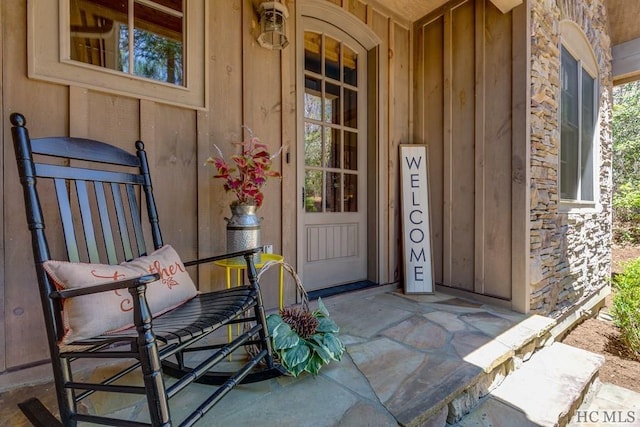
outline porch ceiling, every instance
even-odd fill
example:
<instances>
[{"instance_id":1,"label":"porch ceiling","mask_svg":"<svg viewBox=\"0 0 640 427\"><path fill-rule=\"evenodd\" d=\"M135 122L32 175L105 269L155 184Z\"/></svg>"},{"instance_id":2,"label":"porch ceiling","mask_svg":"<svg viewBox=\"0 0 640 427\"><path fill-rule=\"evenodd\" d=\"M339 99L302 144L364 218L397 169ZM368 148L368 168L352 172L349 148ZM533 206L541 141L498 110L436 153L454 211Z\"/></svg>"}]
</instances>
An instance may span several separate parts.
<instances>
[{"instance_id":1,"label":"porch ceiling","mask_svg":"<svg viewBox=\"0 0 640 427\"><path fill-rule=\"evenodd\" d=\"M619 84L631 81L640 80L640 25L637 25L637 20L640 15L640 0L604 0L606 5L609 18L610 31L613 60L613 72L614 84ZM370 0L371 3L377 3L403 18L409 23L417 21L444 4L450 0ZM507 11L521 2L521 0L490 0L503 11Z\"/></svg>"},{"instance_id":2,"label":"porch ceiling","mask_svg":"<svg viewBox=\"0 0 640 427\"><path fill-rule=\"evenodd\" d=\"M640 2L636 0L605 0L609 17L611 41L613 46L636 39L640 38L640 25L637 24L637 20L640 15Z\"/></svg>"},{"instance_id":3,"label":"porch ceiling","mask_svg":"<svg viewBox=\"0 0 640 427\"><path fill-rule=\"evenodd\" d=\"M422 18L439 7L449 2L451 0L374 0L369 3L376 3L387 8L405 19L409 22L414 22ZM522 0L491 0L502 12L507 12L522 2Z\"/></svg>"},{"instance_id":4,"label":"porch ceiling","mask_svg":"<svg viewBox=\"0 0 640 427\"><path fill-rule=\"evenodd\" d=\"M437 8L447 3L450 0L378 0L369 3L377 3L394 12L410 22L415 22Z\"/></svg>"}]
</instances>

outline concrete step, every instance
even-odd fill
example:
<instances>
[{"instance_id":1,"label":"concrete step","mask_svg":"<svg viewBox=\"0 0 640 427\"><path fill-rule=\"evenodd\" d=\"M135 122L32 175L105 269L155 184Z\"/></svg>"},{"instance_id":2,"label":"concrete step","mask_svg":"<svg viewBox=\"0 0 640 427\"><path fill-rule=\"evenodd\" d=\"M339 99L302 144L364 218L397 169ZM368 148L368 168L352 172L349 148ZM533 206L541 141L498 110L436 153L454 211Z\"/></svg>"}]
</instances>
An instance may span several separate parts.
<instances>
[{"instance_id":1,"label":"concrete step","mask_svg":"<svg viewBox=\"0 0 640 427\"><path fill-rule=\"evenodd\" d=\"M640 425L640 393L609 383L601 383L597 380L584 400L583 404L579 407L568 425L570 427L586 427L603 425Z\"/></svg>"},{"instance_id":2,"label":"concrete step","mask_svg":"<svg viewBox=\"0 0 640 427\"><path fill-rule=\"evenodd\" d=\"M598 371L604 362L602 356L557 342L535 353L528 362L509 376L483 399L480 405L455 425L459 427L482 426L565 426L577 410L590 387L597 378Z\"/></svg>"}]
</instances>

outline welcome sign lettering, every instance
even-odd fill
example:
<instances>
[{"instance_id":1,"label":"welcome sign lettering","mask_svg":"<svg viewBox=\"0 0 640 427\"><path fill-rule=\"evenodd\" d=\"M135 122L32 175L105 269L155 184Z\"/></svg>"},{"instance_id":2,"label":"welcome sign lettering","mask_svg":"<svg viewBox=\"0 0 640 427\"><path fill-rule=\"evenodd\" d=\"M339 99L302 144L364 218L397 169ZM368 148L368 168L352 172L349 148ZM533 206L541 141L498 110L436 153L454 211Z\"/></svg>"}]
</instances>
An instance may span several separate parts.
<instances>
[{"instance_id":1,"label":"welcome sign lettering","mask_svg":"<svg viewBox=\"0 0 640 427\"><path fill-rule=\"evenodd\" d=\"M434 284L430 229L429 208L429 198L427 172L427 149L425 145L409 144L401 144L400 148L402 211L403 254L404 282L405 293L429 294L434 292Z\"/></svg>"}]
</instances>

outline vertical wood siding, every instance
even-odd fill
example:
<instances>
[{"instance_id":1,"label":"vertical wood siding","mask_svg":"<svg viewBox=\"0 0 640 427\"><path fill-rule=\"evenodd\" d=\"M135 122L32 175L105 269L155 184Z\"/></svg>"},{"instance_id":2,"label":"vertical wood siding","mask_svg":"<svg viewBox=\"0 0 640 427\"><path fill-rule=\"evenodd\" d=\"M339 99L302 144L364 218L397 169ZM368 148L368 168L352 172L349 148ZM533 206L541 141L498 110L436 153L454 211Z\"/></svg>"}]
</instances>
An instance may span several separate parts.
<instances>
[{"instance_id":1,"label":"vertical wood siding","mask_svg":"<svg viewBox=\"0 0 640 427\"><path fill-rule=\"evenodd\" d=\"M387 175L383 180L388 182L386 194L383 200L388 196L388 215L387 228L388 238L379 240L388 242L387 252L389 261L387 279L390 283L400 279L401 259L400 252L396 249L401 246L400 214L400 185L398 160L399 156L399 145L411 142L412 111L411 106L412 74L411 65L412 51L406 48L411 44L411 31L400 23L392 22L390 31L391 39L390 43L391 47L389 63L390 74L389 81L389 121L390 125L389 146L387 151L388 169L384 169L380 172Z\"/></svg>"},{"instance_id":2,"label":"vertical wood siding","mask_svg":"<svg viewBox=\"0 0 640 427\"><path fill-rule=\"evenodd\" d=\"M5 3L0 4L0 117L4 119L4 103L3 99L4 77L4 26L4 11ZM4 371L6 367L5 326L4 320L5 316L5 287L2 283L0 286L0 372ZM0 241L4 243L0 245L0 278L5 279L5 267L4 263L6 248L4 237L4 227L0 227ZM0 196L2 196L2 202L0 202L0 224L4 224L4 214L6 206L4 196L4 173L0 175ZM5 120L0 120L0 138L5 139ZM4 164L4 150L0 150L0 164Z\"/></svg>"},{"instance_id":3,"label":"vertical wood siding","mask_svg":"<svg viewBox=\"0 0 640 427\"><path fill-rule=\"evenodd\" d=\"M3 89L2 99L4 115L1 119L5 125L3 151L4 202L6 211L13 214L5 215L3 224L4 232L4 275L3 279L5 315L4 319L5 335L4 348L6 369L34 363L48 357L48 353L40 300L37 289L29 231L26 226L22 196L8 123L6 115L18 110L27 116L32 136L47 133L62 135L68 134L69 100L68 89L60 86L27 79L26 34L26 6L24 2L14 1L3 1ZM47 201L43 199L42 204L46 207Z\"/></svg>"},{"instance_id":4,"label":"vertical wood siding","mask_svg":"<svg viewBox=\"0 0 640 427\"><path fill-rule=\"evenodd\" d=\"M3 188L12 189L3 194L4 212L12 212L2 220L3 254L0 270L3 280L0 296L0 372L40 363L48 357L30 245L7 118L8 114L17 110L26 115L31 136L70 135L101 139L131 151L137 138L143 140L148 151L164 240L174 246L184 261L225 251L225 222L232 196L223 192L221 181L211 179L212 170L204 166L205 159L215 153L213 144L217 144L227 157L236 149L230 143L244 138L241 126L245 123L274 151L284 144L288 148L275 162L275 168L283 173L282 181L270 180L265 187L265 203L260 212L265 221L261 238L293 263L296 258L296 157L297 153L296 80L296 4L304 0L286 0L290 15L288 32L291 45L281 52L262 49L255 40L259 26L253 0L210 0L207 22L209 110L198 111L135 98L109 94L74 86L41 82L27 78L26 3L18 0L4 0L0 7L0 65L0 89L3 147ZM382 188L376 188L381 215L378 225L381 262L375 257L372 263L382 284L398 280L399 225L397 191L397 144L409 142L411 118L411 32L408 23L397 21L390 12L358 0L332 0L347 13L351 13L372 29L381 39L378 90L380 105L377 115L381 132L371 146L376 150L376 164L371 166L381 174ZM223 271L216 267L190 272L199 276L201 290L217 289L225 286ZM265 289L267 306L276 306L277 289ZM53 242L52 252L59 255L64 250Z\"/></svg>"},{"instance_id":5,"label":"vertical wood siding","mask_svg":"<svg viewBox=\"0 0 640 427\"><path fill-rule=\"evenodd\" d=\"M414 61L416 85L415 100L416 142L425 142L429 148L429 172L430 176L434 256L436 281L452 287L507 299L511 298L511 154L512 132L511 125L512 25L511 14L502 14L487 0L463 0L450 3L417 23L415 27L416 48Z\"/></svg>"}]
</instances>

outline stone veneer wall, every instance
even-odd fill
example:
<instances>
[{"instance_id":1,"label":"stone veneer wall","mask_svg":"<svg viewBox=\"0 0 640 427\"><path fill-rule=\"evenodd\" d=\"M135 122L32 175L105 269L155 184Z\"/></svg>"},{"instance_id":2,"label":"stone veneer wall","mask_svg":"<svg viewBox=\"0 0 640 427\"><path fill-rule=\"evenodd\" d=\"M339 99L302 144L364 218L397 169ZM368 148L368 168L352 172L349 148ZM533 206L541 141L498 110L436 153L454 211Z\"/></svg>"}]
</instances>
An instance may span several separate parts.
<instances>
[{"instance_id":1,"label":"stone veneer wall","mask_svg":"<svg viewBox=\"0 0 640 427\"><path fill-rule=\"evenodd\" d=\"M530 232L531 236L530 255L530 310L534 313L556 316L561 314L608 282L610 267L612 171L611 166L612 135L611 131L612 103L611 53L606 8L603 0L529 0L531 17L531 179ZM596 130L600 154L599 188L600 197L597 209L566 213L560 211L558 178L560 139L559 109L560 105L560 55L559 34L560 20L571 19L584 31L593 49L599 66L599 126Z\"/></svg>"}]
</instances>

